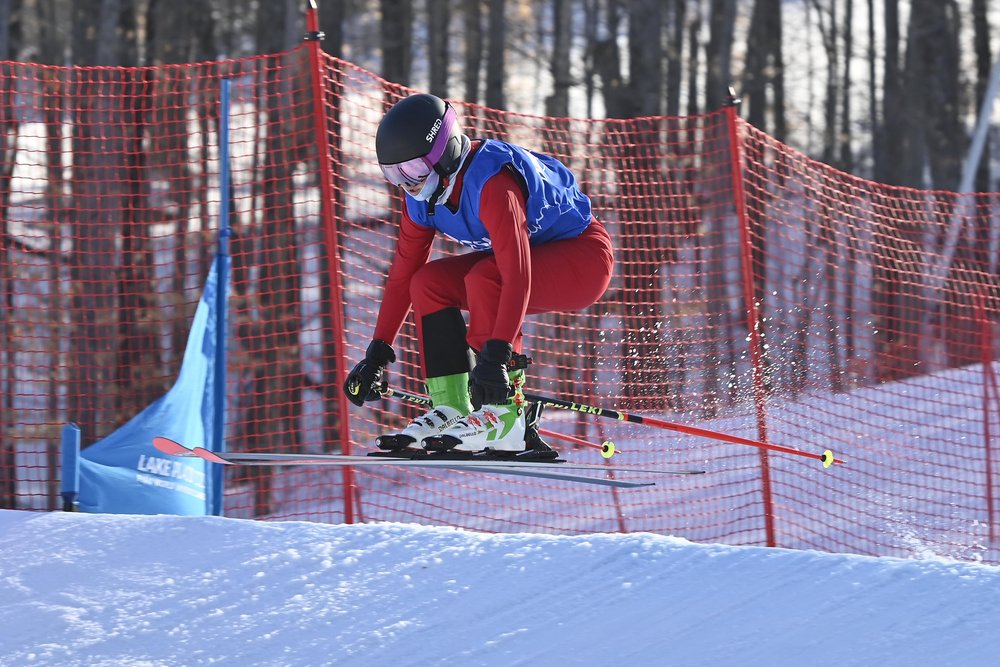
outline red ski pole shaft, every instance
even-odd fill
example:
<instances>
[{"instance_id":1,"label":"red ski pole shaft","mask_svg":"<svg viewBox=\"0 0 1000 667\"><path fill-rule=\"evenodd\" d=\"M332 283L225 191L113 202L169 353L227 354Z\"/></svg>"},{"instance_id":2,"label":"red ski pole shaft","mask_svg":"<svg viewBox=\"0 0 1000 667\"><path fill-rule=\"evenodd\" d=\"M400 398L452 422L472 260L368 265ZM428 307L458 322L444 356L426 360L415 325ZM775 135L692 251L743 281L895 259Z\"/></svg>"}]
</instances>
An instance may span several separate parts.
<instances>
[{"instance_id":1,"label":"red ski pole shaft","mask_svg":"<svg viewBox=\"0 0 1000 667\"><path fill-rule=\"evenodd\" d=\"M598 449L607 457L622 450L613 449L613 443L606 441L599 445L574 436L555 432L539 427L537 432L541 435L592 448Z\"/></svg>"},{"instance_id":2,"label":"red ski pole shaft","mask_svg":"<svg viewBox=\"0 0 1000 667\"><path fill-rule=\"evenodd\" d=\"M843 460L834 457L832 451L827 450L820 454L813 453L724 433L643 416L602 407L576 403L557 398L525 393L525 398L548 406L581 412L638 424L642 424L664 429L726 442L752 446L773 451L820 460L826 468L834 463L843 464Z\"/></svg>"}]
</instances>

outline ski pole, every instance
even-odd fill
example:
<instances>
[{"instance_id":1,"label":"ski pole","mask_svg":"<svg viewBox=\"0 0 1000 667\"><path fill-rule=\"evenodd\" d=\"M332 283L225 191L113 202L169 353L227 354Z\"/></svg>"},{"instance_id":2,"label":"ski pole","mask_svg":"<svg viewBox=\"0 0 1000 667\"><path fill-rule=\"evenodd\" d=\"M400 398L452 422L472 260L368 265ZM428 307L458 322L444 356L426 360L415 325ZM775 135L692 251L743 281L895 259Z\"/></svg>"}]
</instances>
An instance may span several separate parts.
<instances>
[{"instance_id":1,"label":"ski pole","mask_svg":"<svg viewBox=\"0 0 1000 667\"><path fill-rule=\"evenodd\" d=\"M548 406L630 422L736 444L741 444L803 457L816 459L822 462L824 468L829 468L833 463L844 464L843 460L834 457L833 452L828 449L821 454L817 454L706 429L666 421L650 417L646 417L613 409L577 403L557 398L525 393L525 399Z\"/></svg>"},{"instance_id":2,"label":"ski pole","mask_svg":"<svg viewBox=\"0 0 1000 667\"><path fill-rule=\"evenodd\" d=\"M608 440L599 445L576 437L555 432L538 427L539 434L584 446L599 449L604 458L609 458L618 451L612 441ZM401 390L390 388L384 383L379 391L383 397L395 397L405 401L419 405L431 405L431 400L427 397Z\"/></svg>"}]
</instances>

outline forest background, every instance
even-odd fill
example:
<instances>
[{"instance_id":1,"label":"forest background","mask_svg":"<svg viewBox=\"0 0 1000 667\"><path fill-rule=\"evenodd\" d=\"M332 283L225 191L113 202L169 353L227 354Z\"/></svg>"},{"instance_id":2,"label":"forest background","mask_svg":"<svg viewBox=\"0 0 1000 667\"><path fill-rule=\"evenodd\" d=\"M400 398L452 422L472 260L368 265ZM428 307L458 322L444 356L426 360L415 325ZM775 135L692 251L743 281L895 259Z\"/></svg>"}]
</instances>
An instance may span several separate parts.
<instances>
[{"instance_id":1,"label":"forest background","mask_svg":"<svg viewBox=\"0 0 1000 667\"><path fill-rule=\"evenodd\" d=\"M957 191L972 131L987 86L996 49L992 47L996 8L987 0L383 0L316 0L325 51L397 83L496 109L557 117L623 118L694 115L722 107L731 85L742 101L741 114L756 127L796 149L848 173L888 184ZM83 66L137 66L193 62L279 52L303 40L306 0L0 0L0 60ZM995 190L987 158L980 162L973 190L984 192Z\"/></svg>"}]
</instances>

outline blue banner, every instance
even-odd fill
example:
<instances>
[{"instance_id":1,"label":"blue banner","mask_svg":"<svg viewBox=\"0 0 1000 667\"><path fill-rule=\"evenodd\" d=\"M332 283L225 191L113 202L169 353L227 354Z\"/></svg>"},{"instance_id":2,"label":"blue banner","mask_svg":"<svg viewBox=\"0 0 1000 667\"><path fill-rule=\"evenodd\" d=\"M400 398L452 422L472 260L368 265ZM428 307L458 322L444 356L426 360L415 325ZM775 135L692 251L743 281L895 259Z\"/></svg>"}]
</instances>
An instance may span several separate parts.
<instances>
[{"instance_id":1,"label":"blue banner","mask_svg":"<svg viewBox=\"0 0 1000 667\"><path fill-rule=\"evenodd\" d=\"M189 446L202 446L210 448L217 421L223 418L218 402L225 389L215 387L225 373L216 374L216 365L225 363L217 348L224 335L217 337L220 310L225 310L226 284L219 296L219 264L223 264L222 273L226 277L229 257L217 257L208 276L191 328L178 378L170 391L113 433L83 450L80 456L80 488L77 505L81 511L112 513L200 515L213 514L220 505L221 479L216 480L207 462L197 459L184 459L159 453L152 445L154 436L164 436Z\"/></svg>"}]
</instances>

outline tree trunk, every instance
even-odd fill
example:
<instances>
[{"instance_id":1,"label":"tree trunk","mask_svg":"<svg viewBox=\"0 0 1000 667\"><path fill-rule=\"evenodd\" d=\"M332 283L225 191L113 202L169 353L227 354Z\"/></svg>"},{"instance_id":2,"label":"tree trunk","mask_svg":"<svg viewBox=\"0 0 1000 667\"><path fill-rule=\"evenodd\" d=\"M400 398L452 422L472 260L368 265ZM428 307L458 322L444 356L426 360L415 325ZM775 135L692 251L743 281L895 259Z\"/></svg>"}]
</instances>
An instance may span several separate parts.
<instances>
[{"instance_id":1,"label":"tree trunk","mask_svg":"<svg viewBox=\"0 0 1000 667\"><path fill-rule=\"evenodd\" d=\"M851 141L852 132L851 121L852 77L853 45L853 23L854 17L853 0L845 0L844 33L844 45L843 50L844 56L843 75L841 91L841 101L842 107L840 127L840 143L837 163L840 169L847 173L853 173L854 163Z\"/></svg>"},{"instance_id":2,"label":"tree trunk","mask_svg":"<svg viewBox=\"0 0 1000 667\"><path fill-rule=\"evenodd\" d=\"M823 107L822 144L822 151L820 159L825 164L836 165L838 92L837 83L840 56L838 39L837 0L829 0L822 7L818 0L812 0L817 16L817 23L820 33L826 61L825 91Z\"/></svg>"},{"instance_id":3,"label":"tree trunk","mask_svg":"<svg viewBox=\"0 0 1000 667\"><path fill-rule=\"evenodd\" d=\"M382 66L382 75L386 80L405 86L410 86L412 51L413 12L410 0L380 0L381 14L381 33L383 61Z\"/></svg>"},{"instance_id":4,"label":"tree trunk","mask_svg":"<svg viewBox=\"0 0 1000 667\"><path fill-rule=\"evenodd\" d=\"M12 41L11 29L12 25L12 12L20 10L20 3L13 0L0 0L0 61L13 60L16 56L16 49L11 49ZM11 54L15 54L13 58Z\"/></svg>"},{"instance_id":5,"label":"tree trunk","mask_svg":"<svg viewBox=\"0 0 1000 667\"><path fill-rule=\"evenodd\" d=\"M343 82L341 68L332 67L315 75L327 75L326 116L316 120L320 125L314 129L316 133L327 131L331 174L323 174L321 155L319 177L331 179L332 199L323 203L323 207L330 207L329 215L339 227L334 233L339 236L344 233L339 223L346 219L345 192L347 186L343 172L342 123ZM327 389L339 390L336 380L340 356L339 352L341 340L334 328L334 309L341 307L332 299L332 280L321 280L321 314L322 330L331 334L323 337L322 383L323 396L328 399L328 410L324 412L323 443L340 443L340 420L344 418L338 408L339 404ZM343 46L343 23L345 19L343 3L338 0L326 0L326 16L320 15L321 26L327 37L323 44L327 52L334 57L341 57ZM320 244L321 260L320 273L325 276L330 274L332 263L330 254L345 249L345 243L335 242L333 248L326 242ZM326 215L325 208L321 214Z\"/></svg>"},{"instance_id":6,"label":"tree trunk","mask_svg":"<svg viewBox=\"0 0 1000 667\"><path fill-rule=\"evenodd\" d=\"M122 217L122 260L118 330L121 343L118 352L116 380L118 387L117 421L123 423L137 414L166 390L160 352L160 309L153 273L154 261L150 238L152 222L148 171L142 144L146 136L152 72L146 69L131 69L126 72L131 78L124 100L127 105L125 126L131 131L124 137L127 163L122 167L126 175L124 197L126 204Z\"/></svg>"},{"instance_id":7,"label":"tree trunk","mask_svg":"<svg viewBox=\"0 0 1000 667\"><path fill-rule=\"evenodd\" d=\"M569 92L573 83L570 66L572 31L572 8L570 0L552 0L553 18L553 48L551 62L551 71L553 79L553 94L546 98L546 115L550 117L565 118L569 116Z\"/></svg>"},{"instance_id":8,"label":"tree trunk","mask_svg":"<svg viewBox=\"0 0 1000 667\"><path fill-rule=\"evenodd\" d=\"M634 304L624 316L626 334L621 343L622 371L622 393L626 405L632 409L661 408L667 392L662 364L664 342L661 337L661 291L659 270L662 203L656 185L662 181L659 120L663 107L663 28L661 4L652 0L630 0L627 5L629 24L629 74L627 80L622 76L615 38L618 18L617 6L609 3L609 39L601 44L595 55L602 77L609 116L636 119L621 128L609 150L618 170L617 177L623 200L631 203L620 215L621 231L620 235L622 288Z\"/></svg>"},{"instance_id":9,"label":"tree trunk","mask_svg":"<svg viewBox=\"0 0 1000 667\"><path fill-rule=\"evenodd\" d=\"M769 37L767 33L766 14L770 9L771 0L756 0L751 17L751 21L747 36L744 76L741 96L743 100L742 111L748 123L763 131L767 132L767 78L768 58L770 51Z\"/></svg>"},{"instance_id":10,"label":"tree trunk","mask_svg":"<svg viewBox=\"0 0 1000 667\"><path fill-rule=\"evenodd\" d=\"M876 162L875 176L877 181L895 185L903 184L903 144L901 119L902 109L902 71L900 65L899 0L884 0L884 76L882 84L883 95L881 132L883 152L876 156L884 159Z\"/></svg>"},{"instance_id":11,"label":"tree trunk","mask_svg":"<svg viewBox=\"0 0 1000 667\"><path fill-rule=\"evenodd\" d=\"M13 90L2 90L0 103L3 117L0 121L4 140L2 145L3 165L2 184L0 188L4 200L0 202L0 294L3 298L0 302L0 509L16 509L16 481L14 440L7 434L8 426L19 422L14 412L15 372L16 362L11 325L14 308L13 274L9 254L13 252L10 242L8 207L9 185L16 159L16 133L10 132L14 123L12 99ZM2 0L0 4L0 61L10 60L10 42L8 29L10 24L11 0ZM16 81L4 71L3 82L12 84ZM9 139L14 139L11 146Z\"/></svg>"},{"instance_id":12,"label":"tree trunk","mask_svg":"<svg viewBox=\"0 0 1000 667\"><path fill-rule=\"evenodd\" d=\"M687 23L687 0L674 0L666 7L667 17L666 25L673 28L667 32L668 37L666 53L666 91L665 115L673 117L680 116L681 89L683 76L683 65L685 34Z\"/></svg>"},{"instance_id":13,"label":"tree trunk","mask_svg":"<svg viewBox=\"0 0 1000 667\"><path fill-rule=\"evenodd\" d=\"M186 116L190 86L185 72L177 67L160 69L151 102L149 167L155 175L150 177L169 183L169 192L163 194L175 203L163 222L172 222L176 232L174 259L177 267L172 290L177 303L184 303L185 277L197 271L193 265L198 252L188 253L189 245L200 246L200 236L190 228L193 181L189 166ZM147 21L149 31L151 60L156 65L182 63L188 60L191 45L188 16L202 10L200 3L190 0L170 2L151 0ZM181 359L178 353L184 350L189 330L187 318L177 318L173 327L171 349L178 352L172 359L172 372L178 370ZM193 314L193 308L187 314Z\"/></svg>"},{"instance_id":14,"label":"tree trunk","mask_svg":"<svg viewBox=\"0 0 1000 667\"><path fill-rule=\"evenodd\" d=\"M687 115L692 116L698 115L700 111L699 102L702 92L699 88L700 74L700 57L701 52L700 35L702 27L702 18L700 4L696 4L696 12L688 25L688 85L689 89L688 96Z\"/></svg>"},{"instance_id":15,"label":"tree trunk","mask_svg":"<svg viewBox=\"0 0 1000 667\"><path fill-rule=\"evenodd\" d=\"M913 0L911 9L905 80L906 85L907 115L912 117L913 143L910 154L915 169L906 185L952 191L959 187L963 157L968 143L960 118L963 112L959 87L960 73L958 40L959 16L953 0ZM929 185L923 182L920 171L924 163L930 167L932 181Z\"/></svg>"},{"instance_id":16,"label":"tree trunk","mask_svg":"<svg viewBox=\"0 0 1000 667\"><path fill-rule=\"evenodd\" d=\"M294 119L312 116L298 107L311 104L312 100L289 90L289 81L297 78L291 70L309 66L305 51L297 51L275 59L280 66L267 67L261 72L263 101L267 115L261 200L260 252L255 260L260 271L255 293L258 299L259 317L254 322L240 322L240 339L255 342L247 351L253 359L252 397L247 409L243 435L248 441L248 448L253 449L261 444L291 452L301 451L300 428L303 391L306 383L299 356L302 323L300 314L301 270L298 261L298 235L292 194L295 188L293 178L298 163L308 157L297 139L303 135L293 125ZM262 5L258 17L262 45L270 54L285 50L290 31L273 29L294 20L283 6ZM271 471L254 469L248 473L255 487L255 510L258 516L268 513L273 502Z\"/></svg>"},{"instance_id":17,"label":"tree trunk","mask_svg":"<svg viewBox=\"0 0 1000 667\"><path fill-rule=\"evenodd\" d=\"M771 46L770 61L770 80L773 90L773 125L771 129L772 134L779 142L786 143L788 134L786 115L785 76L785 67L783 53L783 24L782 11L783 3L779 0L771 0L771 11L767 13L766 21L769 26L767 32Z\"/></svg>"},{"instance_id":18,"label":"tree trunk","mask_svg":"<svg viewBox=\"0 0 1000 667\"><path fill-rule=\"evenodd\" d=\"M572 24L571 3L567 0L552 0L552 39L553 47L550 65L553 82L553 92L545 99L545 111L546 115L542 150L564 159L568 157L574 143L569 117L569 90L572 84L570 68L570 51L572 36ZM584 370L578 367L581 360L577 345L588 341L578 341L574 333L586 330L578 325L582 317L579 313L560 312L542 315L543 326L550 327L554 334L550 336L547 357L552 366L556 367L556 390L559 395L573 395L579 385L580 372Z\"/></svg>"},{"instance_id":19,"label":"tree trunk","mask_svg":"<svg viewBox=\"0 0 1000 667\"><path fill-rule=\"evenodd\" d=\"M463 8L464 24L464 42L465 46L464 59L464 81L465 91L464 98L468 103L477 104L480 98L482 55L483 45L482 10L482 3L478 0L464 0Z\"/></svg>"},{"instance_id":20,"label":"tree trunk","mask_svg":"<svg viewBox=\"0 0 1000 667\"><path fill-rule=\"evenodd\" d=\"M990 46L990 28L987 16L987 0L973 0L973 18L977 76L976 81L975 108L977 112L977 117L987 90L993 64ZM974 240L974 253L972 259L972 268L986 275L991 271L989 252L990 229L992 217L990 210L990 197L981 194L977 200ZM974 188L978 194L992 192L994 185L990 177L990 166L991 146L990 133L987 131L983 149L983 156L977 168Z\"/></svg>"},{"instance_id":21,"label":"tree trunk","mask_svg":"<svg viewBox=\"0 0 1000 667\"><path fill-rule=\"evenodd\" d=\"M706 55L706 111L711 112L720 109L725 102L732 75L731 69L733 38L736 14L736 0L710 0L710 37Z\"/></svg>"},{"instance_id":22,"label":"tree trunk","mask_svg":"<svg viewBox=\"0 0 1000 667\"><path fill-rule=\"evenodd\" d=\"M448 0L427 0L428 6L428 28L429 42L428 46L430 78L429 92L443 99L448 99L449 42L450 9Z\"/></svg>"},{"instance_id":23,"label":"tree trunk","mask_svg":"<svg viewBox=\"0 0 1000 667\"><path fill-rule=\"evenodd\" d=\"M343 27L346 16L346 3L341 0L320 0L318 14L320 29L325 35L321 45L325 52L336 58L343 58L344 36L344 31Z\"/></svg>"},{"instance_id":24,"label":"tree trunk","mask_svg":"<svg viewBox=\"0 0 1000 667\"><path fill-rule=\"evenodd\" d=\"M489 0L488 7L488 36L485 97L485 105L491 109L502 110L506 108L505 95L505 49L506 23L505 16L506 0Z\"/></svg>"},{"instance_id":25,"label":"tree trunk","mask_svg":"<svg viewBox=\"0 0 1000 667\"><path fill-rule=\"evenodd\" d=\"M713 417L718 408L719 398L722 394L720 371L722 360L722 341L727 320L726 297L728 279L722 249L721 236L728 221L732 219L731 201L720 193L708 197L705 207L706 242L709 248L703 272L706 283L706 323L709 331L704 364L705 387L702 398L705 417ZM718 111L725 103L731 75L732 38L736 11L735 0L710 0L710 38L706 53L706 112ZM720 116L705 132L705 150L720 156L706 165L706 178L716 177L731 182L731 166L728 159L721 157L728 156L728 135Z\"/></svg>"},{"instance_id":26,"label":"tree trunk","mask_svg":"<svg viewBox=\"0 0 1000 667\"><path fill-rule=\"evenodd\" d=\"M74 94L80 100L73 134L72 226L73 250L70 275L73 283L72 324L70 375L67 389L70 418L79 424L87 442L91 442L107 434L113 421L110 400L115 394L113 376L118 304L116 284L107 278L116 268L116 239L119 233L118 212L122 210L122 167L117 160L123 149L120 133L121 115L120 74L118 70L108 69L95 72L78 70ZM76 32L74 42L75 62L108 61L108 45L97 43L101 24L106 21L106 5L99 0L86 0L74 4Z\"/></svg>"}]
</instances>

